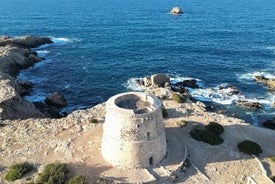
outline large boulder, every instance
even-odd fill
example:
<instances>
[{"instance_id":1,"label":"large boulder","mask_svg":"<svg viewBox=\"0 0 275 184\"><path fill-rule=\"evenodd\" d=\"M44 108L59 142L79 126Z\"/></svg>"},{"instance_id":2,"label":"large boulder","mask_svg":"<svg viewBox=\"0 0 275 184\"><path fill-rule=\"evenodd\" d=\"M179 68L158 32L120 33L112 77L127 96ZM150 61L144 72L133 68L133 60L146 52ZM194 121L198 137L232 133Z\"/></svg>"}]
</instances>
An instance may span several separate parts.
<instances>
[{"instance_id":1,"label":"large boulder","mask_svg":"<svg viewBox=\"0 0 275 184\"><path fill-rule=\"evenodd\" d=\"M56 92L55 92L49 96L45 99L45 103L51 106L57 107L58 108L62 108L67 106L68 104L65 98L60 94Z\"/></svg>"},{"instance_id":2,"label":"large boulder","mask_svg":"<svg viewBox=\"0 0 275 184\"><path fill-rule=\"evenodd\" d=\"M271 88L275 88L275 79L265 78L267 77L261 76L255 76L254 78L256 81L264 84Z\"/></svg>"},{"instance_id":3,"label":"large boulder","mask_svg":"<svg viewBox=\"0 0 275 184\"><path fill-rule=\"evenodd\" d=\"M29 67L38 62L42 60L40 57L36 56L36 53L28 49L16 47L8 45L1 47L0 48L0 71L6 73L10 75L15 76L19 73L20 69L24 69Z\"/></svg>"},{"instance_id":4,"label":"large boulder","mask_svg":"<svg viewBox=\"0 0 275 184\"><path fill-rule=\"evenodd\" d=\"M165 74L155 74L151 76L151 80L153 88L154 87L164 87L166 83L170 83L170 77Z\"/></svg>"},{"instance_id":5,"label":"large boulder","mask_svg":"<svg viewBox=\"0 0 275 184\"><path fill-rule=\"evenodd\" d=\"M22 96L29 95L33 86L33 83L29 81L20 79L16 79L15 84L15 88L20 96Z\"/></svg>"},{"instance_id":6,"label":"large boulder","mask_svg":"<svg viewBox=\"0 0 275 184\"><path fill-rule=\"evenodd\" d=\"M44 118L45 116L38 110L36 108L33 103L29 102L28 102L21 97L16 89L16 83L13 77L10 76L6 74L0 73L0 119L18 119L37 118Z\"/></svg>"},{"instance_id":7,"label":"large boulder","mask_svg":"<svg viewBox=\"0 0 275 184\"><path fill-rule=\"evenodd\" d=\"M40 46L44 44L48 44L53 43L50 38L46 37L42 37L28 36L24 36L15 38L11 38L7 36L4 36L0 37L0 46L11 45L15 45L20 47L29 48L34 48Z\"/></svg>"},{"instance_id":8,"label":"large boulder","mask_svg":"<svg viewBox=\"0 0 275 184\"><path fill-rule=\"evenodd\" d=\"M195 88L199 88L198 84L197 86L197 81L194 79L187 79L189 80L184 80L182 83L182 84L184 87Z\"/></svg>"},{"instance_id":9,"label":"large boulder","mask_svg":"<svg viewBox=\"0 0 275 184\"><path fill-rule=\"evenodd\" d=\"M243 100L238 100L240 101L236 101L236 105L238 105L238 106L250 109L258 109L262 108L262 104L258 102L254 102Z\"/></svg>"},{"instance_id":10,"label":"large boulder","mask_svg":"<svg viewBox=\"0 0 275 184\"><path fill-rule=\"evenodd\" d=\"M264 122L263 123L263 127L271 129L275 129L275 118L268 120Z\"/></svg>"},{"instance_id":11,"label":"large boulder","mask_svg":"<svg viewBox=\"0 0 275 184\"><path fill-rule=\"evenodd\" d=\"M183 11L178 7L174 7L170 10L170 14L177 15L179 15L183 13Z\"/></svg>"}]
</instances>

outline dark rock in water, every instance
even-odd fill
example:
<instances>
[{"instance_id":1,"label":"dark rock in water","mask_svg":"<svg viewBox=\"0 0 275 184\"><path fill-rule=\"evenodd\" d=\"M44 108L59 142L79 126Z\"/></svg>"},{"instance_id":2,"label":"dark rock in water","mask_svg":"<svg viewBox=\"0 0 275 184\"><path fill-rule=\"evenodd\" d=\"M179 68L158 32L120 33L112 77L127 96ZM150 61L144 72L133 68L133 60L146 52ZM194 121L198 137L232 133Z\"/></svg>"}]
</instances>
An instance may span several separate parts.
<instances>
[{"instance_id":1,"label":"dark rock in water","mask_svg":"<svg viewBox=\"0 0 275 184\"><path fill-rule=\"evenodd\" d=\"M237 89L237 87L233 85L227 85L225 86L219 86L219 90L228 90L230 91L226 94L231 96L234 95L238 95L242 93Z\"/></svg>"},{"instance_id":2,"label":"dark rock in water","mask_svg":"<svg viewBox=\"0 0 275 184\"><path fill-rule=\"evenodd\" d=\"M236 100L236 105L246 108L253 109L258 109L262 108L262 105L258 102L252 102L241 100L237 101Z\"/></svg>"},{"instance_id":3,"label":"dark rock in water","mask_svg":"<svg viewBox=\"0 0 275 184\"><path fill-rule=\"evenodd\" d=\"M55 107L51 106L48 105L41 102L34 102L35 107L42 113L47 117L50 118L61 118L65 116L61 115L59 109Z\"/></svg>"},{"instance_id":4,"label":"dark rock in water","mask_svg":"<svg viewBox=\"0 0 275 184\"><path fill-rule=\"evenodd\" d=\"M170 83L170 77L165 74L155 74L151 76L151 80L153 88L154 87L164 87L165 83Z\"/></svg>"},{"instance_id":5,"label":"dark rock in water","mask_svg":"<svg viewBox=\"0 0 275 184\"><path fill-rule=\"evenodd\" d=\"M199 87L196 83L198 82L194 79L189 79L191 80L184 80L182 85L185 87L194 88L199 88Z\"/></svg>"},{"instance_id":6,"label":"dark rock in water","mask_svg":"<svg viewBox=\"0 0 275 184\"><path fill-rule=\"evenodd\" d=\"M267 77L261 76L255 76L254 78L256 81L264 84L271 88L275 88L275 79L265 78Z\"/></svg>"},{"instance_id":7,"label":"dark rock in water","mask_svg":"<svg viewBox=\"0 0 275 184\"><path fill-rule=\"evenodd\" d=\"M172 84L171 87L172 89L172 87L176 89L180 90L184 90L185 87L194 88L199 88L199 87L196 83L198 82L194 79L189 79L191 80L185 80L181 82L177 82L176 84ZM179 92L181 91L177 91Z\"/></svg>"},{"instance_id":8,"label":"dark rock in water","mask_svg":"<svg viewBox=\"0 0 275 184\"><path fill-rule=\"evenodd\" d=\"M275 127L275 118L274 118L270 120L268 120L264 122L263 122L262 126L263 124L263 127L271 129L273 129L274 131Z\"/></svg>"},{"instance_id":9,"label":"dark rock in water","mask_svg":"<svg viewBox=\"0 0 275 184\"><path fill-rule=\"evenodd\" d=\"M178 7L174 7L170 10L170 14L177 15L179 15L183 13L183 11Z\"/></svg>"},{"instance_id":10,"label":"dark rock in water","mask_svg":"<svg viewBox=\"0 0 275 184\"><path fill-rule=\"evenodd\" d=\"M29 81L20 79L17 79L16 82L21 86L25 88L29 88L28 89L33 87L33 83Z\"/></svg>"},{"instance_id":11,"label":"dark rock in water","mask_svg":"<svg viewBox=\"0 0 275 184\"><path fill-rule=\"evenodd\" d=\"M28 48L34 48L40 46L44 44L48 44L53 43L50 38L44 37L26 36L24 36L16 38L12 38L5 36L0 38L0 46L11 45L15 45L19 47Z\"/></svg>"},{"instance_id":12,"label":"dark rock in water","mask_svg":"<svg viewBox=\"0 0 275 184\"><path fill-rule=\"evenodd\" d=\"M22 96L29 95L32 89L33 85L33 83L32 82L20 79L17 79L16 82L17 85L15 86L17 91L18 91L19 95Z\"/></svg>"},{"instance_id":13,"label":"dark rock in water","mask_svg":"<svg viewBox=\"0 0 275 184\"><path fill-rule=\"evenodd\" d=\"M65 98L60 94L56 92L53 93L53 94L49 96L45 99L45 103L51 106L53 106L59 108L66 107L68 104Z\"/></svg>"},{"instance_id":14,"label":"dark rock in water","mask_svg":"<svg viewBox=\"0 0 275 184\"><path fill-rule=\"evenodd\" d=\"M178 82L178 83L171 85L171 90L175 92L177 92L181 94L189 92L185 87L184 87L182 82Z\"/></svg>"}]
</instances>

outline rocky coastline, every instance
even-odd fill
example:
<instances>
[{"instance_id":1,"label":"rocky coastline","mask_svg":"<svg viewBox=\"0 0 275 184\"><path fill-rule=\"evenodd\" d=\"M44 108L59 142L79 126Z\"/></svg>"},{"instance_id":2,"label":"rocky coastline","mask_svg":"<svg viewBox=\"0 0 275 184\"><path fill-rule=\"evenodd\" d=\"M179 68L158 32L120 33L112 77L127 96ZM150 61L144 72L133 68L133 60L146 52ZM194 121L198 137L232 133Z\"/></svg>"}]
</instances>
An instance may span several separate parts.
<instances>
[{"instance_id":1,"label":"rocky coastline","mask_svg":"<svg viewBox=\"0 0 275 184\"><path fill-rule=\"evenodd\" d=\"M19 75L20 70L28 68L34 65L34 64L43 60L32 48L35 48L45 44L49 44L53 43L50 38L44 37L25 36L14 38L7 36L0 36L0 119L4 120L7 119L16 119L39 118L58 118L63 116L59 112L60 105L55 105L52 101L48 99L45 103L38 102L34 103L26 101L23 97L29 94L33 85L31 82L23 80L17 78L18 73ZM66 101L60 97L56 97L64 101ZM55 100L55 97L49 98ZM56 96L56 92L52 95ZM61 106L64 107L64 104Z\"/></svg>"},{"instance_id":2,"label":"rocky coastline","mask_svg":"<svg viewBox=\"0 0 275 184\"><path fill-rule=\"evenodd\" d=\"M192 101L192 97L185 87L195 88L199 87L196 80L183 81L171 86L169 77L164 74L153 75L136 82L148 87L146 93L154 94L162 100L163 107L168 115L164 119L165 129L168 142L183 146L188 154L188 164L174 175L172 168L178 168L177 163L182 161L181 155L171 155L176 159L165 168L154 168L153 175L146 169L135 170L117 169L106 162L101 155L102 126L105 120L105 102L87 110L77 110L65 117L54 119L53 117L60 117L59 109L68 104L62 95L54 93L45 99L45 103L32 103L24 100L23 96L29 93L32 87L31 82L18 79L17 76L21 69L27 68L43 60L31 48L51 43L51 39L28 36L18 38L0 37L0 137L0 183L9 183L4 178L10 164L21 162L31 162L37 170L14 182L15 184L28 183L35 180L47 164L57 160L68 164L71 171L70 177L77 173L87 176L90 181L96 181L101 178L105 179L106 183L157 183L162 180L166 183L237 183L246 184L249 178L256 176L262 176L266 178L271 175L275 175L275 163L269 158L275 155L275 147L273 143L275 139L273 130L256 127L246 123L242 120L224 115L216 112L209 112L206 105L198 101ZM221 137L225 140L222 144L214 146L193 139L189 134L194 127L206 125L210 122L216 122L221 124L225 130ZM261 145L263 153L258 157L239 152L236 144L246 139L254 141ZM241 93L233 86L225 86L231 89L232 93ZM171 145L170 151L179 152L179 147ZM178 94L181 98L180 102L175 101L174 94ZM274 119L267 124L273 128Z\"/></svg>"}]
</instances>

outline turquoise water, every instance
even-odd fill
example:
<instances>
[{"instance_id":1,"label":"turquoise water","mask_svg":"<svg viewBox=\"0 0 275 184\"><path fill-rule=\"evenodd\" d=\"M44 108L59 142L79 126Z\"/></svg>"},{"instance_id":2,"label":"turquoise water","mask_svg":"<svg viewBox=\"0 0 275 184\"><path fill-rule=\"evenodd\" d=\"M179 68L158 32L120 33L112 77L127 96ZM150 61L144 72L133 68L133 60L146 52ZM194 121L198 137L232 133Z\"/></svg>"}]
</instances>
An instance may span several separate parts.
<instances>
[{"instance_id":1,"label":"turquoise water","mask_svg":"<svg viewBox=\"0 0 275 184\"><path fill-rule=\"evenodd\" d=\"M199 99L203 100L210 95L205 88L209 87L213 88L224 83L235 85L241 91L243 96L234 98L216 95L211 101L222 104L231 104L238 98L258 101L264 104L264 109L257 114L272 114L274 110L269 106L274 100L274 93L261 85L254 82L253 77L256 73L275 78L275 0L269 0L195 0L191 1L167 0L80 0L76 1L64 0L29 1L25 0L0 0L0 35L19 36L23 35L50 36L56 43L36 49L47 59L33 67L22 72L19 77L33 81L35 85L32 94L26 98L32 101L38 100L42 101L47 95L55 91L62 93L68 100L70 106L64 110L69 112L81 108L87 108L104 101L116 93L133 90L131 79L137 78L156 73L165 73L175 78L184 77L189 77L201 80L204 85L202 90L194 92ZM185 13L181 16L173 16L167 13L174 5L182 8ZM255 112L244 112L249 116L254 116Z\"/></svg>"}]
</instances>

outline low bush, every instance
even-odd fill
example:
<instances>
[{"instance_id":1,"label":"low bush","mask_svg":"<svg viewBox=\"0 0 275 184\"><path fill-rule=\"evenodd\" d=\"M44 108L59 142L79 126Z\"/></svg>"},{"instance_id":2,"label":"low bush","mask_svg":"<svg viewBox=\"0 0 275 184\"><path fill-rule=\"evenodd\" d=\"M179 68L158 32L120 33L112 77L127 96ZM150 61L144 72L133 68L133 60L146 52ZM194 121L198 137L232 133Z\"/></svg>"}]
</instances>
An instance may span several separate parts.
<instances>
[{"instance_id":1,"label":"low bush","mask_svg":"<svg viewBox=\"0 0 275 184\"><path fill-rule=\"evenodd\" d=\"M92 184L92 183L88 181L88 179L84 176L79 174L77 175L76 175L68 181L68 184Z\"/></svg>"},{"instance_id":2,"label":"low bush","mask_svg":"<svg viewBox=\"0 0 275 184\"><path fill-rule=\"evenodd\" d=\"M96 119L91 119L90 122L91 123L96 124L94 123L98 123L98 120Z\"/></svg>"},{"instance_id":3,"label":"low bush","mask_svg":"<svg viewBox=\"0 0 275 184\"><path fill-rule=\"evenodd\" d=\"M194 128L190 133L191 137L199 141L201 141L207 143L211 145L217 145L222 144L224 140L223 139L223 138L216 134L215 134L212 132L206 129L204 129Z\"/></svg>"},{"instance_id":4,"label":"low bush","mask_svg":"<svg viewBox=\"0 0 275 184\"><path fill-rule=\"evenodd\" d=\"M257 156L262 153L262 149L261 149L260 145L252 141L248 140L243 140L245 141L240 142L237 146L239 150L240 151L250 155L252 154Z\"/></svg>"},{"instance_id":5,"label":"low bush","mask_svg":"<svg viewBox=\"0 0 275 184\"><path fill-rule=\"evenodd\" d=\"M165 107L163 105L162 107L162 114L163 118L164 118L168 117L168 113Z\"/></svg>"},{"instance_id":6,"label":"low bush","mask_svg":"<svg viewBox=\"0 0 275 184\"><path fill-rule=\"evenodd\" d=\"M0 123L0 127L3 127L7 125L3 123L1 121Z\"/></svg>"},{"instance_id":7,"label":"low bush","mask_svg":"<svg viewBox=\"0 0 275 184\"><path fill-rule=\"evenodd\" d=\"M275 156L271 156L271 157L268 158L273 162L275 162Z\"/></svg>"},{"instance_id":8,"label":"low bush","mask_svg":"<svg viewBox=\"0 0 275 184\"><path fill-rule=\"evenodd\" d=\"M172 95L172 99L178 103L184 103L186 101L185 98L180 95L176 93L173 93Z\"/></svg>"},{"instance_id":9,"label":"low bush","mask_svg":"<svg viewBox=\"0 0 275 184\"><path fill-rule=\"evenodd\" d=\"M217 135L221 135L219 134L223 133L224 129L219 123L214 122L210 122L205 128L213 133Z\"/></svg>"},{"instance_id":10,"label":"low bush","mask_svg":"<svg viewBox=\"0 0 275 184\"><path fill-rule=\"evenodd\" d=\"M64 184L66 181L66 174L70 173L69 172L68 167L67 169L67 164L63 163L61 163L58 161L57 161L50 164L46 165L44 170L39 176L36 182L38 184Z\"/></svg>"},{"instance_id":11,"label":"low bush","mask_svg":"<svg viewBox=\"0 0 275 184\"><path fill-rule=\"evenodd\" d=\"M182 128L186 126L187 124L187 122L183 120L181 120L177 122L176 123L177 126Z\"/></svg>"},{"instance_id":12,"label":"low bush","mask_svg":"<svg viewBox=\"0 0 275 184\"><path fill-rule=\"evenodd\" d=\"M275 176L273 175L269 176L270 179L275 183Z\"/></svg>"},{"instance_id":13,"label":"low bush","mask_svg":"<svg viewBox=\"0 0 275 184\"><path fill-rule=\"evenodd\" d=\"M33 170L33 166L30 164L26 162L22 163L14 164L9 167L9 171L8 172L5 176L5 180L9 181L13 181L21 178L26 174Z\"/></svg>"}]
</instances>

